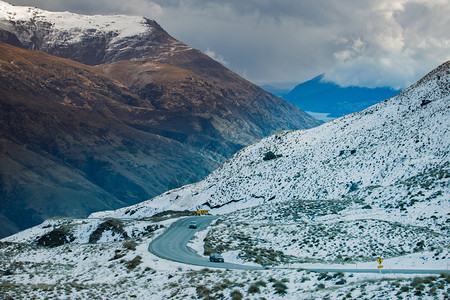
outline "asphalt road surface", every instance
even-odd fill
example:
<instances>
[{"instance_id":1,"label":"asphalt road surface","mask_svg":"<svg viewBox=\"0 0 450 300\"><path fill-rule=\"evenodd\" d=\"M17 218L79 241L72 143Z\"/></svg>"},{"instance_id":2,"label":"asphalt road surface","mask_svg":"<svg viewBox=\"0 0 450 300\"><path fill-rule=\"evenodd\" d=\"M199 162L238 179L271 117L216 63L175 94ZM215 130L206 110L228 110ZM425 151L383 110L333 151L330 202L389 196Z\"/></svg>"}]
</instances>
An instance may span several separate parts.
<instances>
[{"instance_id":1,"label":"asphalt road surface","mask_svg":"<svg viewBox=\"0 0 450 300\"><path fill-rule=\"evenodd\" d=\"M260 270L264 269L263 267L247 266L238 264L210 262L208 258L203 257L199 255L191 248L187 247L187 243L193 238L195 232L203 230L207 228L211 221L218 218L218 216L196 216L183 218L172 224L164 233L149 244L148 250L157 256L164 259L187 264L207 267L211 267L231 269ZM386 268L381 270L381 274L431 274L450 273L450 270L428 270L406 269L390 269ZM335 269L313 268L308 268L307 270L318 272L335 272L358 273L380 273L380 269ZM193 221L198 225L196 229L189 228L189 224Z\"/></svg>"},{"instance_id":2,"label":"asphalt road surface","mask_svg":"<svg viewBox=\"0 0 450 300\"><path fill-rule=\"evenodd\" d=\"M381 274L433 274L450 273L450 271L448 270L437 270L415 269L394 269L385 268L381 269ZM330 269L308 268L306 269L311 271L318 272L331 272L358 273L380 273L380 269Z\"/></svg>"}]
</instances>

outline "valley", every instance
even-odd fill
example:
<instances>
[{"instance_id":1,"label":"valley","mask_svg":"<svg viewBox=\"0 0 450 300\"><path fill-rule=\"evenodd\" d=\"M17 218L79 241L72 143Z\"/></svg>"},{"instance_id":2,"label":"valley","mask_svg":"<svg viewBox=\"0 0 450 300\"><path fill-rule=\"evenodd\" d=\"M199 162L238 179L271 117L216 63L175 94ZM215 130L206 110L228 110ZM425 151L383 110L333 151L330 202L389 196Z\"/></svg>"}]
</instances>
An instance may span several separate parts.
<instances>
[{"instance_id":1,"label":"valley","mask_svg":"<svg viewBox=\"0 0 450 300\"><path fill-rule=\"evenodd\" d=\"M173 38L156 22L143 17L121 16L92 16L63 12L51 12L32 7L14 6L0 0L0 104L1 108L0 157L2 163L0 167L0 237L4 237L38 224L51 217L81 217L93 212L120 208L150 199L168 190L201 180L242 147L280 130L311 128L321 123L293 105L265 91L229 70L203 53Z\"/></svg>"}]
</instances>

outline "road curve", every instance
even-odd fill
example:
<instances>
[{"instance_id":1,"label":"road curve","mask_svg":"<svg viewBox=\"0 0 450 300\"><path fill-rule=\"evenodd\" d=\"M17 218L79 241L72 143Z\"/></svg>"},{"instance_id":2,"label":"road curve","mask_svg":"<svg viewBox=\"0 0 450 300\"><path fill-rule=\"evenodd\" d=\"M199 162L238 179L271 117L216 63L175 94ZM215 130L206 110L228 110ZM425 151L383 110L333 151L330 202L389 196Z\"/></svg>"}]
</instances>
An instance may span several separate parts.
<instances>
[{"instance_id":1,"label":"road curve","mask_svg":"<svg viewBox=\"0 0 450 300\"><path fill-rule=\"evenodd\" d=\"M198 216L183 218L173 223L164 233L149 244L148 250L152 253L161 258L177 262L193 265L209 267L232 269L261 270L264 268L228 263L218 263L210 262L208 258L203 257L199 255L191 248L187 247L187 243L193 238L195 232L203 230L207 228L211 221L218 218L218 216ZM190 221L195 221L197 224L197 229L188 228Z\"/></svg>"},{"instance_id":2,"label":"road curve","mask_svg":"<svg viewBox=\"0 0 450 300\"><path fill-rule=\"evenodd\" d=\"M261 270L266 268L260 267L250 266L228 263L216 263L210 262L208 258L203 257L197 254L194 250L186 245L193 237L196 232L201 230L205 230L211 222L220 217L216 216L196 216L183 218L173 223L164 233L149 244L148 250L152 253L161 258L177 262L193 265L209 267L232 269L255 270ZM449 270L431 270L409 269L390 269L386 268L381 270L381 274L432 274L449 273ZM344 269L332 268L328 269L324 268L305 268L305 270L316 272L334 272L357 273L380 273L380 269ZM197 229L192 229L188 228L190 221L196 221L197 225ZM272 269L283 269L278 267Z\"/></svg>"}]
</instances>

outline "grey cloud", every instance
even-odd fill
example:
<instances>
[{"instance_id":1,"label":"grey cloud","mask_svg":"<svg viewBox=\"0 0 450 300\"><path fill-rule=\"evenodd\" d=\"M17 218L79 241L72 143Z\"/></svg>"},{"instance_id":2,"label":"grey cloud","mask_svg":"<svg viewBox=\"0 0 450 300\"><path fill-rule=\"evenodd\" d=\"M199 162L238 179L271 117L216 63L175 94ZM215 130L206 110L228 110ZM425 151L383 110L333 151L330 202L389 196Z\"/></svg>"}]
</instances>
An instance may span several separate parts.
<instances>
[{"instance_id":1,"label":"grey cloud","mask_svg":"<svg viewBox=\"0 0 450 300\"><path fill-rule=\"evenodd\" d=\"M342 85L382 86L403 87L418 79L428 71L450 58L450 17L450 0L304 0L225 0L100 0L96 1L80 0L44 0L38 1L10 0L15 3L23 5L34 5L51 10L67 10L82 13L119 13L145 16L156 20L174 37L221 60L232 70L252 81L260 84L282 82L303 81L324 72L327 78Z\"/></svg>"}]
</instances>

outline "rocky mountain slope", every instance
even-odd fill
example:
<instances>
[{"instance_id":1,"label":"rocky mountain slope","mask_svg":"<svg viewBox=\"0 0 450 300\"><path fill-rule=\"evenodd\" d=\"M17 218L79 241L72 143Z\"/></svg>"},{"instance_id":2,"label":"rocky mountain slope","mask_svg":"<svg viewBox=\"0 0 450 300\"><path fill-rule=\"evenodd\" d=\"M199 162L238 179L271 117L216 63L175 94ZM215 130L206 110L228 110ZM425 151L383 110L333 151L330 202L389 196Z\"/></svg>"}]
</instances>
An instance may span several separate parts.
<instances>
[{"instance_id":1,"label":"rocky mountain slope","mask_svg":"<svg viewBox=\"0 0 450 300\"><path fill-rule=\"evenodd\" d=\"M449 160L450 142L449 138L450 86L450 62L446 62L397 96L373 106L361 112L345 116L312 129L277 133L240 151L203 181L167 192L149 201L113 212L100 214L119 217L146 216L167 209L194 209L198 207L208 208L217 213L273 202L297 200L326 200L349 201L360 208L376 209L381 218L417 225L425 225L448 233L448 210L450 197L449 180Z\"/></svg>"},{"instance_id":2,"label":"rocky mountain slope","mask_svg":"<svg viewBox=\"0 0 450 300\"><path fill-rule=\"evenodd\" d=\"M329 113L327 117L336 118L348 114L360 111L372 105L396 95L401 91L389 88L366 88L354 86L342 87L330 82L325 82L322 74L308 81L302 83L298 85L283 97L283 98L306 111L320 113Z\"/></svg>"},{"instance_id":3,"label":"rocky mountain slope","mask_svg":"<svg viewBox=\"0 0 450 300\"><path fill-rule=\"evenodd\" d=\"M0 0L0 40L10 43L1 45L1 63L2 73L0 85L4 119L1 133L3 140L1 186L4 229L3 236L36 224L51 216L77 216L139 202L157 195L166 190L201 179L239 149L246 145L281 129L308 128L320 123L294 106L264 91L240 77L202 53L172 38L156 22L140 17L118 16L87 16L63 12L54 13L34 8L12 6ZM18 49L10 45L48 52L54 56ZM53 55L71 59L63 60Z\"/></svg>"},{"instance_id":4,"label":"rocky mountain slope","mask_svg":"<svg viewBox=\"0 0 450 300\"><path fill-rule=\"evenodd\" d=\"M202 153L196 148L138 128L138 120L148 121L165 115L143 100L119 83L103 76L98 70L66 59L57 58L41 52L27 50L0 43L1 58L0 93L1 196L2 234L11 233L39 223L52 216L83 216L93 211L116 208L138 202L172 186L200 179L216 166L217 162L209 157L206 150Z\"/></svg>"}]
</instances>

